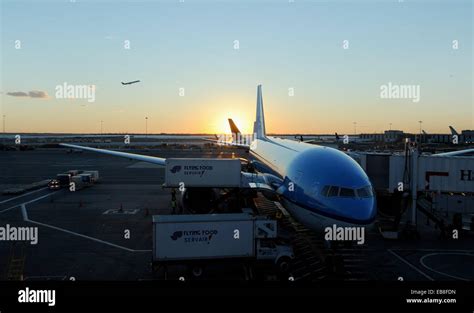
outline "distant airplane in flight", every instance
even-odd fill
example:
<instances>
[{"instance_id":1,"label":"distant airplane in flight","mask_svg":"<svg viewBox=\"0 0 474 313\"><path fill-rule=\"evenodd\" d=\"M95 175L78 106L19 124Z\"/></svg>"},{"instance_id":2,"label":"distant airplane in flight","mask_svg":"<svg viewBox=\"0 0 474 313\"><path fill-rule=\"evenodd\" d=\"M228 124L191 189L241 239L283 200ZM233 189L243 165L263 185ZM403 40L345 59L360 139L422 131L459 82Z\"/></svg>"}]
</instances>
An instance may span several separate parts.
<instances>
[{"instance_id":1,"label":"distant airplane in flight","mask_svg":"<svg viewBox=\"0 0 474 313\"><path fill-rule=\"evenodd\" d=\"M125 82L121 82L122 85L128 85L140 82L140 80L134 80L136 81L127 82L123 83Z\"/></svg>"}]
</instances>

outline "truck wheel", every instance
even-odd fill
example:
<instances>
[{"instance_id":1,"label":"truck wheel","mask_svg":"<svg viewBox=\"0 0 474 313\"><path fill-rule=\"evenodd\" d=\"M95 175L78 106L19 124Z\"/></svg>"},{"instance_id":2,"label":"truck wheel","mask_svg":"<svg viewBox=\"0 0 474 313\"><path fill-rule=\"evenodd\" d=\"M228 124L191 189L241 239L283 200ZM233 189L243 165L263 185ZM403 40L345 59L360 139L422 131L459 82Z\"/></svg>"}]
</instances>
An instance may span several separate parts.
<instances>
[{"instance_id":1,"label":"truck wheel","mask_svg":"<svg viewBox=\"0 0 474 313\"><path fill-rule=\"evenodd\" d=\"M277 262L276 264L279 271L283 273L285 273L289 271L291 263L291 258L287 257L280 257Z\"/></svg>"}]
</instances>

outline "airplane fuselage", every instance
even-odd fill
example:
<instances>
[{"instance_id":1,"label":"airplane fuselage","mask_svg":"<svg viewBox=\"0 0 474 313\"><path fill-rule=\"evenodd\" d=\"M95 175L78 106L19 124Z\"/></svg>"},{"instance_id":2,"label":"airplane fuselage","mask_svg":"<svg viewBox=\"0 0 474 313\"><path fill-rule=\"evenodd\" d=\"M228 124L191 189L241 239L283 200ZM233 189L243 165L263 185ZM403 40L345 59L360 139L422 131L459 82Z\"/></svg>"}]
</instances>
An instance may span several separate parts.
<instances>
[{"instance_id":1,"label":"airplane fuselage","mask_svg":"<svg viewBox=\"0 0 474 313\"><path fill-rule=\"evenodd\" d=\"M295 218L304 224L312 228L319 229L336 223L343 226L348 225L367 225L372 223L376 214L376 202L369 179L358 163L344 153L336 149L290 140L271 137L267 137L263 139L256 139L251 146L250 153L274 172L278 174L283 181L283 185L276 191L283 197L285 206Z\"/></svg>"}]
</instances>

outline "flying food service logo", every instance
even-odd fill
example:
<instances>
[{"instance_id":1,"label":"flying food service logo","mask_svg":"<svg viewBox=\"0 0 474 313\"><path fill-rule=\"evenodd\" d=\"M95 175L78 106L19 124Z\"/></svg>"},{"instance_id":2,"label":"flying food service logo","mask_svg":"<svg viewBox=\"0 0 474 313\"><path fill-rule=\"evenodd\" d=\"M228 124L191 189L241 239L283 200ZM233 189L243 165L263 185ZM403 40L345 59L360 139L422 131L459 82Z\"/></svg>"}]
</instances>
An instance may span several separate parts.
<instances>
[{"instance_id":1,"label":"flying food service logo","mask_svg":"<svg viewBox=\"0 0 474 313\"><path fill-rule=\"evenodd\" d=\"M183 168L183 172L184 176L194 176L203 177L207 171L213 171L213 166L209 165L183 165L185 166L178 165L174 165L170 170L170 172L174 174L179 173Z\"/></svg>"},{"instance_id":2,"label":"flying food service logo","mask_svg":"<svg viewBox=\"0 0 474 313\"><path fill-rule=\"evenodd\" d=\"M184 243L205 243L209 244L212 238L216 235L217 235L218 231L214 229L206 229L202 230L180 231L176 231L169 237L174 241L175 241L181 238L183 238Z\"/></svg>"},{"instance_id":3,"label":"flying food service logo","mask_svg":"<svg viewBox=\"0 0 474 313\"><path fill-rule=\"evenodd\" d=\"M183 232L181 231L176 231L176 233L175 231L171 237L172 240L175 241L183 236Z\"/></svg>"},{"instance_id":4,"label":"flying food service logo","mask_svg":"<svg viewBox=\"0 0 474 313\"><path fill-rule=\"evenodd\" d=\"M179 165L174 166L170 171L174 174L177 173L181 171L181 166Z\"/></svg>"}]
</instances>

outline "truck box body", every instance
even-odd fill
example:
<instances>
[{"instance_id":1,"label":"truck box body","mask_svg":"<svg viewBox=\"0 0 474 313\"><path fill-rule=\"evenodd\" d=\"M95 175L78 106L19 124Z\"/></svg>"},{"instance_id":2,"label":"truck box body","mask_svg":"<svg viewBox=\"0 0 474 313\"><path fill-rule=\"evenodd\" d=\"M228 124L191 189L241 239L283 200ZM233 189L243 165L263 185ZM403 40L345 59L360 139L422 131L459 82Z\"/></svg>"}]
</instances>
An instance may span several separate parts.
<instances>
[{"instance_id":1,"label":"truck box body","mask_svg":"<svg viewBox=\"0 0 474 313\"><path fill-rule=\"evenodd\" d=\"M77 176L80 176L82 180L83 183L87 185L91 185L93 183L92 176L91 174L80 174Z\"/></svg>"},{"instance_id":2,"label":"truck box body","mask_svg":"<svg viewBox=\"0 0 474 313\"><path fill-rule=\"evenodd\" d=\"M98 181L99 179L99 171L93 170L87 170L89 171L84 171L83 174L90 174L92 179L93 184L94 183Z\"/></svg>"},{"instance_id":3,"label":"truck box body","mask_svg":"<svg viewBox=\"0 0 474 313\"><path fill-rule=\"evenodd\" d=\"M254 225L254 221L252 217L245 213L240 214L207 214L185 215L159 215L153 216L153 231L154 241L153 252L153 261L170 261L185 260L231 258L242 257L251 257L255 255ZM236 230L238 230L238 239L235 238Z\"/></svg>"},{"instance_id":4,"label":"truck box body","mask_svg":"<svg viewBox=\"0 0 474 313\"><path fill-rule=\"evenodd\" d=\"M57 174L56 178L59 182L61 187L68 187L71 181L71 175L67 174Z\"/></svg>"},{"instance_id":5,"label":"truck box body","mask_svg":"<svg viewBox=\"0 0 474 313\"><path fill-rule=\"evenodd\" d=\"M82 173L84 171L78 170L68 170L70 171L66 172L72 176L76 176Z\"/></svg>"},{"instance_id":6,"label":"truck box body","mask_svg":"<svg viewBox=\"0 0 474 313\"><path fill-rule=\"evenodd\" d=\"M183 182L185 187L240 187L241 165L239 159L201 159L179 158L169 158L166 160L165 177L165 183L167 187L179 187Z\"/></svg>"},{"instance_id":7,"label":"truck box body","mask_svg":"<svg viewBox=\"0 0 474 313\"><path fill-rule=\"evenodd\" d=\"M71 180L75 185L75 190L78 190L83 188L85 184L84 183L81 176L77 175L78 176L72 176Z\"/></svg>"}]
</instances>

